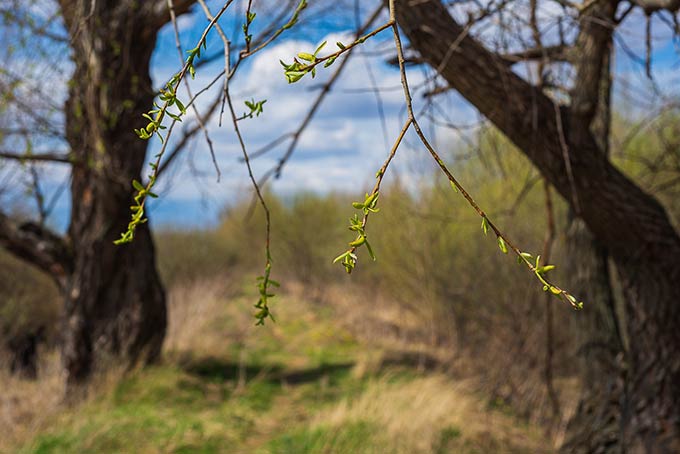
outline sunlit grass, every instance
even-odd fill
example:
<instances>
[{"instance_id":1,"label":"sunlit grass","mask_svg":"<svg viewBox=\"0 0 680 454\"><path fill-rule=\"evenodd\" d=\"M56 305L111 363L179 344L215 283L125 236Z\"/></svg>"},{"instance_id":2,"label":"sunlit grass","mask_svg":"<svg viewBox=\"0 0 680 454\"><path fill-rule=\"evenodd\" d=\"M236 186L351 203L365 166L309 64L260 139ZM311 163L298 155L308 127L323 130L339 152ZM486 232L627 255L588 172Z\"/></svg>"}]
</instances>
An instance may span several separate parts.
<instances>
[{"instance_id":1,"label":"sunlit grass","mask_svg":"<svg viewBox=\"0 0 680 454\"><path fill-rule=\"evenodd\" d=\"M366 366L366 350L374 350L374 355L381 355L376 347L359 340L345 328L333 309L324 308L290 295L280 296L278 322L265 328L236 329L251 322L247 309L252 298L249 288L220 282L194 284L194 288L179 288L172 293L170 306L171 328L163 364L134 372L121 380L104 380L91 399L75 407L57 412L21 444L2 446L10 453L334 453L489 452L540 452L542 437L509 416L494 411L465 384L440 373L423 372L407 367Z\"/></svg>"}]
</instances>

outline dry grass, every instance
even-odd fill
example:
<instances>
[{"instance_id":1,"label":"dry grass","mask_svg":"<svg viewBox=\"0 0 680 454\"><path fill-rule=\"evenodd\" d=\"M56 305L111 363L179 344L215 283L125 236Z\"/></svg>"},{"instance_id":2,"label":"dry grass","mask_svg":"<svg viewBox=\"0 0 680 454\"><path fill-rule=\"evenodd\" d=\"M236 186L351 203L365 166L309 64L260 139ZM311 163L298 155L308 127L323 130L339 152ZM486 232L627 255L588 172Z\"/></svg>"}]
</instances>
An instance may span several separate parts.
<instances>
[{"instance_id":1,"label":"dry grass","mask_svg":"<svg viewBox=\"0 0 680 454\"><path fill-rule=\"evenodd\" d=\"M446 426L440 422L445 421L455 427L464 427L463 433L472 439L461 438L460 443L476 443L492 434L518 446L534 446L528 452L549 452L563 440L567 422L575 410L578 399L578 384L575 378L558 379L555 384L562 402L561 415L544 427L550 432L525 441L526 431L517 429L517 411L503 399L496 399L489 392L489 371L479 370L479 359L470 358L448 342L441 342L436 330L427 322L427 315L407 307L380 293L369 293L360 287L334 284L326 287L320 299L332 309L336 320L367 346L358 357L353 372L356 377L371 376L392 361L408 364L422 371L432 368L444 372L447 376L438 374L403 385L391 386L376 381L360 401L345 400L332 415L321 415L316 423L323 425L327 416L336 427L368 415L368 420L377 420L392 437L410 433L421 444L416 446L407 440L404 444L413 448L402 452L428 452L422 446L430 446ZM533 398L533 403L544 410L535 409L524 416L537 425L547 422L536 415L546 415L550 408L540 371L520 385L525 399ZM506 364L510 359L504 346L497 343L492 347L499 363ZM288 285L288 291L300 297L304 296L305 288L301 285ZM489 411L490 406L515 417L503 417L499 411ZM523 364L513 366L511 361L508 367L521 368Z\"/></svg>"},{"instance_id":2,"label":"dry grass","mask_svg":"<svg viewBox=\"0 0 680 454\"><path fill-rule=\"evenodd\" d=\"M237 293L237 289L232 278L214 279L197 281L172 288L168 296L168 325L164 348L165 353L198 352L205 352L218 353L223 350L226 343L223 335L228 334L231 340L237 340L245 330L250 330L250 324L244 319L248 317L247 310L237 311L233 310L233 300ZM231 328L228 333L222 333L215 327L217 323L224 322L226 317L230 317L228 321Z\"/></svg>"},{"instance_id":3,"label":"dry grass","mask_svg":"<svg viewBox=\"0 0 680 454\"><path fill-rule=\"evenodd\" d=\"M110 393L125 374L124 368L112 366L104 372L95 373L84 397L73 406L66 402L64 391L65 378L58 351L52 351L45 354L39 366L39 378L35 380L25 380L12 375L4 371L0 371L0 389L4 389L0 396L0 426L3 430L0 439L0 453L16 453L17 446L21 446L65 418L71 420L72 411L97 400L103 395Z\"/></svg>"},{"instance_id":4,"label":"dry grass","mask_svg":"<svg viewBox=\"0 0 680 454\"><path fill-rule=\"evenodd\" d=\"M63 392L63 382L59 365L59 357L55 354L51 354L42 361L40 369L40 379L33 381L24 380L13 376L3 369L0 373L0 424L2 431L0 438L0 452L10 452L10 447L15 446L20 442L31 438L44 426L45 422L49 420L60 411Z\"/></svg>"},{"instance_id":5,"label":"dry grass","mask_svg":"<svg viewBox=\"0 0 680 454\"><path fill-rule=\"evenodd\" d=\"M545 441L540 434L519 426L516 420L497 411L491 411L477 396L472 385L464 381L454 381L442 374L432 374L409 381L395 380L388 375L371 382L358 398L346 398L333 407L318 414L313 420L313 425L320 427L329 425L337 427L368 420L379 427L385 437L392 445L388 451L398 453L431 452L442 444L442 434L453 432L453 439L448 441L448 448L492 449L496 452L525 452L530 453L553 452L552 447L545 446Z\"/></svg>"},{"instance_id":6,"label":"dry grass","mask_svg":"<svg viewBox=\"0 0 680 454\"><path fill-rule=\"evenodd\" d=\"M364 344L371 346L371 349L366 349L366 360L372 362L378 360L386 355L392 357L402 355L416 358L420 356L432 360L439 364L453 366L456 359L456 349L452 345L440 343L435 332L422 315L410 308L398 303L394 299L379 292L368 291L363 287L329 283L319 297L319 303L331 309L333 313L334 320ZM305 286L289 282L285 290L298 299L305 299Z\"/></svg>"},{"instance_id":7,"label":"dry grass","mask_svg":"<svg viewBox=\"0 0 680 454\"><path fill-rule=\"evenodd\" d=\"M34 437L69 411L68 406L64 404L64 378L58 351L52 351L43 353L37 380L27 380L14 376L4 367L0 368L0 424L1 431L0 442L0 453L10 453L18 446ZM218 353L232 340L225 340L214 327L216 314L225 314L225 303L235 290L230 284L231 280L213 279L175 287L169 294L169 319L168 331L164 348L166 353L171 355L180 352L205 352ZM122 371L113 369L95 378L86 401L92 401L110 392L122 376ZM242 311L242 319L233 321L235 326L240 326L243 330L250 329L247 311ZM239 311L234 311L233 315L238 316ZM238 335L232 331L230 335ZM81 406L87 403L82 401Z\"/></svg>"},{"instance_id":8,"label":"dry grass","mask_svg":"<svg viewBox=\"0 0 680 454\"><path fill-rule=\"evenodd\" d=\"M538 363L529 371L525 362L517 361L518 351L510 354L507 339L512 339L514 334L504 327L502 333L497 332L491 337L482 357L477 359L459 350L454 343L441 341L437 330L428 323L427 315L405 306L381 293L368 293L360 287L334 284L327 286L323 298L324 302L333 308L337 320L363 343L372 347L359 356L354 371L355 375L362 376L372 373L394 360L417 367L421 371L432 368L459 379L466 384L466 392L485 397L490 405L508 412L537 426L543 426L552 446L558 446L563 442L567 423L575 411L579 400L580 384L575 376L557 377L554 382L560 404L560 415L553 414L543 378L543 363ZM531 332L532 338L523 344L539 350L543 348L542 332ZM290 288L297 295L304 295L304 286ZM449 395L447 390L442 390L442 395ZM498 382L503 384L499 389Z\"/></svg>"},{"instance_id":9,"label":"dry grass","mask_svg":"<svg viewBox=\"0 0 680 454\"><path fill-rule=\"evenodd\" d=\"M41 447L55 439L65 449L101 449L105 452L127 452L131 440L147 452L166 452L173 447L221 446L210 452L277 452L286 439L299 453L324 452L436 453L447 452L550 452L542 435L511 416L490 408L473 379L454 378L442 368L412 363L391 373L390 358L434 358L439 365L452 363L451 349L434 341L418 314L385 298L329 285L316 301L310 301L303 285L289 283L282 289L273 306L279 322L255 329L251 309L257 293L252 281L241 276L183 283L169 293L169 324L164 353L164 366L136 372L121 382L117 373L97 378L96 392L75 410L61 405L62 387L58 358L54 354L36 382L26 382L0 375L0 386L11 391L0 394L0 426L9 428L0 439L0 452L17 453L20 446ZM192 376L185 365L209 359L230 368L232 364L261 370L261 375L221 382L218 376ZM279 366L285 371L322 370L327 364L354 364L350 373L320 372L318 380L299 385L269 380L268 375ZM260 407L262 399L272 403ZM240 448L226 449L236 442ZM63 452L54 447L46 452Z\"/></svg>"}]
</instances>

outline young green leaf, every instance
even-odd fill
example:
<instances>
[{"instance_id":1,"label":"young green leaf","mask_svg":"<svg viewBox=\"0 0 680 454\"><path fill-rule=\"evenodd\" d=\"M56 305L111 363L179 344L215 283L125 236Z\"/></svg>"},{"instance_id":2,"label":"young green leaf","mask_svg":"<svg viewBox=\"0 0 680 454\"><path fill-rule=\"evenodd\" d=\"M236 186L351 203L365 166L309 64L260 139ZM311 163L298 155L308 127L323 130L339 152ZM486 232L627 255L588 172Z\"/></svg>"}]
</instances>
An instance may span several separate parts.
<instances>
[{"instance_id":1,"label":"young green leaf","mask_svg":"<svg viewBox=\"0 0 680 454\"><path fill-rule=\"evenodd\" d=\"M146 189L138 180L134 179L132 182L133 187L138 191L145 191Z\"/></svg>"},{"instance_id":2,"label":"young green leaf","mask_svg":"<svg viewBox=\"0 0 680 454\"><path fill-rule=\"evenodd\" d=\"M315 60L315 56L311 54L302 52L300 53L298 53L298 57L303 60L310 62L314 62Z\"/></svg>"},{"instance_id":3,"label":"young green leaf","mask_svg":"<svg viewBox=\"0 0 680 454\"><path fill-rule=\"evenodd\" d=\"M486 217L482 217L482 220L481 227L485 235L488 234L489 226L488 221Z\"/></svg>"},{"instance_id":4,"label":"young green leaf","mask_svg":"<svg viewBox=\"0 0 680 454\"><path fill-rule=\"evenodd\" d=\"M348 244L352 247L358 247L362 245L366 242L366 237L363 235L361 235L358 237L353 241Z\"/></svg>"},{"instance_id":5,"label":"young green leaf","mask_svg":"<svg viewBox=\"0 0 680 454\"><path fill-rule=\"evenodd\" d=\"M500 250L505 254L509 253L508 252L507 246L503 238L499 236L498 239L498 245Z\"/></svg>"},{"instance_id":6,"label":"young green leaf","mask_svg":"<svg viewBox=\"0 0 680 454\"><path fill-rule=\"evenodd\" d=\"M370 245L371 244L367 241L365 241L365 244L367 248L369 255L373 261L375 261L377 260L372 248Z\"/></svg>"},{"instance_id":7,"label":"young green leaf","mask_svg":"<svg viewBox=\"0 0 680 454\"><path fill-rule=\"evenodd\" d=\"M334 264L341 260L345 259L349 254L349 252L344 252L344 253L338 256L334 259L332 263L334 263Z\"/></svg>"},{"instance_id":8,"label":"young green leaf","mask_svg":"<svg viewBox=\"0 0 680 454\"><path fill-rule=\"evenodd\" d=\"M314 56L318 55L319 52L324 48L327 43L327 41L323 41L317 48L314 53Z\"/></svg>"},{"instance_id":9,"label":"young green leaf","mask_svg":"<svg viewBox=\"0 0 680 454\"><path fill-rule=\"evenodd\" d=\"M554 265L547 265L545 266L541 266L536 269L536 272L540 274L545 274L550 271L556 268L555 267Z\"/></svg>"}]
</instances>

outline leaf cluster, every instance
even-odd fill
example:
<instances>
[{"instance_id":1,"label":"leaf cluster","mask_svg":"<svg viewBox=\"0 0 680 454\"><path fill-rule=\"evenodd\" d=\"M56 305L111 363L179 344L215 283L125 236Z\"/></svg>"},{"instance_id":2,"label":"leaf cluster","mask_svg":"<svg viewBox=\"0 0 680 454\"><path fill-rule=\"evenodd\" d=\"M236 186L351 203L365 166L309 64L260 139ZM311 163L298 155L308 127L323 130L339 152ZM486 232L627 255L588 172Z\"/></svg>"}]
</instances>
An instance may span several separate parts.
<instances>
[{"instance_id":1,"label":"leaf cluster","mask_svg":"<svg viewBox=\"0 0 680 454\"><path fill-rule=\"evenodd\" d=\"M288 64L281 60L280 62L284 69L284 73L288 83L293 83L297 82L310 72L313 79L316 75L316 65L323 60L318 57L319 52L324 48L328 41L325 41L320 44L312 54L303 52L298 53L297 57L294 58L292 63ZM337 57L332 58L328 58L323 66L326 67L332 65Z\"/></svg>"},{"instance_id":2,"label":"leaf cluster","mask_svg":"<svg viewBox=\"0 0 680 454\"><path fill-rule=\"evenodd\" d=\"M118 240L114 241L114 244L118 245L130 243L134 240L134 235L137 227L142 224L148 221L144 216L145 211L144 208L146 197L158 198L157 194L153 193L150 189L155 182L155 178L151 176L149 183L146 187L137 180L133 180L133 187L138 191L134 198L135 205L130 206L132 216L126 230Z\"/></svg>"},{"instance_id":3,"label":"leaf cluster","mask_svg":"<svg viewBox=\"0 0 680 454\"><path fill-rule=\"evenodd\" d=\"M246 100L245 104L249 111L242 116L241 119L248 118L259 117L259 115L263 113L263 106L268 100L255 101L251 99L250 101Z\"/></svg>"},{"instance_id":4,"label":"leaf cluster","mask_svg":"<svg viewBox=\"0 0 680 454\"><path fill-rule=\"evenodd\" d=\"M363 217L359 217L359 215L355 213L353 217L349 219L350 223L349 230L357 233L357 237L353 241L349 242L350 249L345 252L334 259L333 263L341 263L345 268L348 274L351 274L356 265L358 258L355 253L357 249L365 245L370 257L375 261L376 257L372 248L368 241L365 229L366 221L366 217L371 213L376 213L380 210L377 207L379 192L376 191L366 195L364 202L353 202L352 205L354 208L363 212Z\"/></svg>"},{"instance_id":5,"label":"leaf cluster","mask_svg":"<svg viewBox=\"0 0 680 454\"><path fill-rule=\"evenodd\" d=\"M257 320L256 325L263 325L268 317L274 322L276 322L269 308L269 299L274 297L276 295L270 292L270 286L276 287L280 287L280 283L270 278L271 270L271 262L270 258L265 268L264 275L257 278L258 282L257 286L259 291L260 296L257 302L254 306L257 310L254 316Z\"/></svg>"},{"instance_id":6,"label":"leaf cluster","mask_svg":"<svg viewBox=\"0 0 680 454\"><path fill-rule=\"evenodd\" d=\"M525 252L521 252L517 258L518 264L526 263L531 268L537 278L543 285L543 291L548 292L560 299L563 299L570 304L573 308L578 310L583 309L584 303L577 300L573 295L559 287L551 283L547 279L546 274L557 267L554 265L541 265L541 256L539 255L534 258L530 253Z\"/></svg>"},{"instance_id":7,"label":"leaf cluster","mask_svg":"<svg viewBox=\"0 0 680 454\"><path fill-rule=\"evenodd\" d=\"M166 87L160 90L159 98L163 105L154 102L154 108L142 115L150 122L143 128L134 130L140 139L147 140L156 134L163 144L165 140L160 131L168 128L162 124L166 114L174 121L181 122L182 116L186 114L186 107L177 96L177 92L180 82L188 71L193 79L195 75L194 61L201 56L201 47L205 48L207 42L203 41L203 44L187 51L189 55L182 70L176 74L166 83ZM119 245L133 242L135 229L146 220L144 207L147 196L154 198L159 197L151 191L157 181L158 169L163 150L155 155L156 161L150 163L151 171L148 182L145 186L137 180L132 181L133 188L137 191L134 197L134 204L130 208L132 212L131 219L126 230L114 244ZM176 106L179 111L178 115L169 111L171 106Z\"/></svg>"}]
</instances>

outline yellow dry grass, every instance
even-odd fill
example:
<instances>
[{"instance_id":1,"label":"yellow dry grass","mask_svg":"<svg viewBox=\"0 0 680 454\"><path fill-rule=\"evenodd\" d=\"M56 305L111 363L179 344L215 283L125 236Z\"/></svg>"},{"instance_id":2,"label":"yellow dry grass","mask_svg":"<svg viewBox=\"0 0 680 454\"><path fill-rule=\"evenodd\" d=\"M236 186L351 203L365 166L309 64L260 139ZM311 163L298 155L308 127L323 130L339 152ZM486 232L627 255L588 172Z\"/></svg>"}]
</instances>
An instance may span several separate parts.
<instances>
[{"instance_id":1,"label":"yellow dry grass","mask_svg":"<svg viewBox=\"0 0 680 454\"><path fill-rule=\"evenodd\" d=\"M391 441L390 451L399 453L432 452L432 447L437 445L443 432L448 429L459 431L460 439L456 440L457 446L499 449L503 452L553 452L553 447L545 445L545 440L539 433L518 425L517 420L499 412L490 410L476 394L470 383L455 381L442 374L433 374L417 378L411 381L393 380L388 376L381 377L371 382L363 393L355 398L345 398L336 405L316 415L312 423L319 427L328 425L338 427L353 423L369 421L380 427L386 439Z\"/></svg>"},{"instance_id":2,"label":"yellow dry grass","mask_svg":"<svg viewBox=\"0 0 680 454\"><path fill-rule=\"evenodd\" d=\"M62 380L57 356L52 354L42 362L40 370L41 378L35 381L24 380L11 375L3 368L0 372L0 452L9 452L11 446L15 446L20 441L25 440L37 433L44 423L55 415L61 409L62 391Z\"/></svg>"},{"instance_id":3,"label":"yellow dry grass","mask_svg":"<svg viewBox=\"0 0 680 454\"><path fill-rule=\"evenodd\" d=\"M229 330L228 336L238 338L240 333L251 328L251 324L246 321L249 315L246 310L238 311L230 310L229 304L229 298L234 292L230 279L214 279L198 281L185 285L173 287L168 296L168 324L164 348L164 352L188 352L192 351L216 353L224 349L225 339L223 335L218 336L219 330L215 329L216 320L228 313L230 317L235 318L233 325L236 331Z\"/></svg>"},{"instance_id":4,"label":"yellow dry grass","mask_svg":"<svg viewBox=\"0 0 680 454\"><path fill-rule=\"evenodd\" d=\"M53 427L55 423L65 417L70 419L72 410L96 400L102 395L110 392L125 374L124 368L114 366L107 368L105 372L96 372L80 400L73 406L65 400L64 388L65 378L58 351L51 351L41 360L38 380L26 380L13 376L5 371L0 372L0 428L0 453L13 453L16 448L42 432L48 427Z\"/></svg>"}]
</instances>

